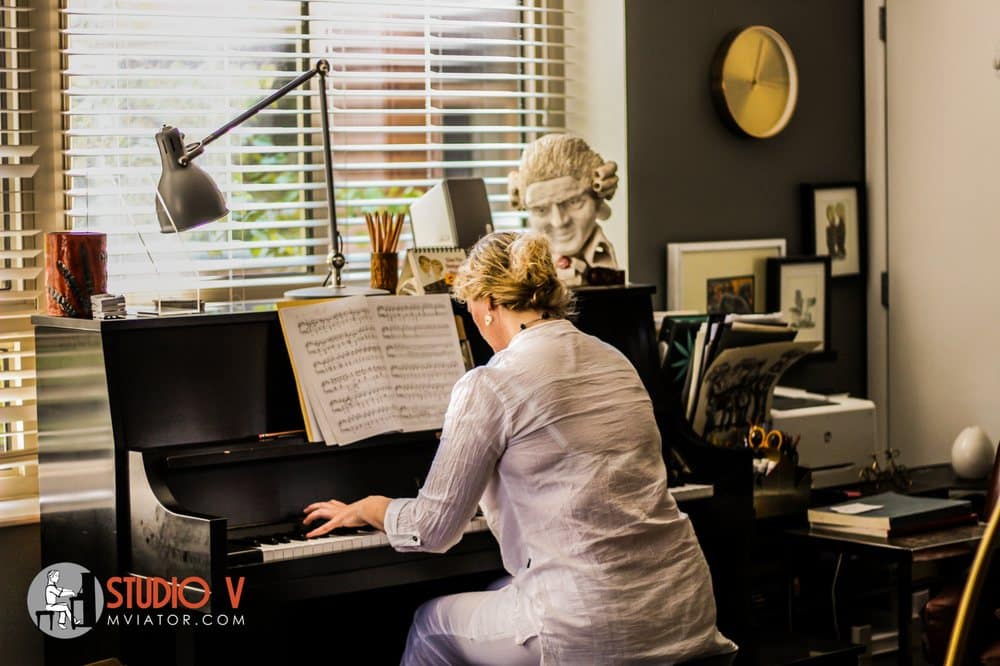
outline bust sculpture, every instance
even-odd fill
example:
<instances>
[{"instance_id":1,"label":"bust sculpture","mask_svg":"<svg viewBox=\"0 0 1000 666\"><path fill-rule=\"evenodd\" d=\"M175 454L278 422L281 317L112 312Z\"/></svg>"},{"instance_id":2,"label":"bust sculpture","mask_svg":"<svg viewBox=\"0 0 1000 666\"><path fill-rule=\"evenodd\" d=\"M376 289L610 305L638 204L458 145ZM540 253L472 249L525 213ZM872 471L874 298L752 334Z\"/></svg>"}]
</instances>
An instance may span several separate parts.
<instances>
[{"instance_id":1,"label":"bust sculpture","mask_svg":"<svg viewBox=\"0 0 1000 666\"><path fill-rule=\"evenodd\" d=\"M618 182L616 162L606 161L581 138L565 134L548 134L534 141L524 150L518 170L509 173L508 190L512 207L528 211L528 223L533 230L543 234L549 239L554 263L560 278L569 285L624 282L624 273L619 271L614 249L598 223L609 218L611 211L607 203L615 193Z\"/></svg>"}]
</instances>

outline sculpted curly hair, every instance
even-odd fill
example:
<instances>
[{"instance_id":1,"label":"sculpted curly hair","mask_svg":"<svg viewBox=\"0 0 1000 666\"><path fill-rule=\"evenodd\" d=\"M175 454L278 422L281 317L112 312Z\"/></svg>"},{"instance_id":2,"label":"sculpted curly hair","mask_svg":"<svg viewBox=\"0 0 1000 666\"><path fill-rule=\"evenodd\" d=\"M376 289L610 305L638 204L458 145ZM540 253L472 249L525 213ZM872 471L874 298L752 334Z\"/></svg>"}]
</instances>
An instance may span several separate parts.
<instances>
[{"instance_id":1,"label":"sculpted curly hair","mask_svg":"<svg viewBox=\"0 0 1000 666\"><path fill-rule=\"evenodd\" d=\"M591 188L592 194L600 200L611 200L618 185L617 164L612 161L606 161L581 138L567 134L547 134L529 144L524 150L518 170L510 172L508 176L508 193L512 206L519 209L525 206L524 197L527 187L533 183L568 176L572 177Z\"/></svg>"}]
</instances>

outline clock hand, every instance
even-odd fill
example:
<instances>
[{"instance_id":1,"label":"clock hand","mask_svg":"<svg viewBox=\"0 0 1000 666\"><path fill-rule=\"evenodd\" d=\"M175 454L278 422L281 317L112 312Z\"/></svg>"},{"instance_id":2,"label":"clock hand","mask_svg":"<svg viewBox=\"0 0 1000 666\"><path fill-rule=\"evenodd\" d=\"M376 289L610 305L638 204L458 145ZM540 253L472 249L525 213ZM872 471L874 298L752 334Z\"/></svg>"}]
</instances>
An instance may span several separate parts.
<instances>
[{"instance_id":1,"label":"clock hand","mask_svg":"<svg viewBox=\"0 0 1000 666\"><path fill-rule=\"evenodd\" d=\"M758 43L758 47L754 69L753 79L752 77L751 85L756 85L758 81L758 76L760 71L760 67L763 47L764 41L763 36Z\"/></svg>"}]
</instances>

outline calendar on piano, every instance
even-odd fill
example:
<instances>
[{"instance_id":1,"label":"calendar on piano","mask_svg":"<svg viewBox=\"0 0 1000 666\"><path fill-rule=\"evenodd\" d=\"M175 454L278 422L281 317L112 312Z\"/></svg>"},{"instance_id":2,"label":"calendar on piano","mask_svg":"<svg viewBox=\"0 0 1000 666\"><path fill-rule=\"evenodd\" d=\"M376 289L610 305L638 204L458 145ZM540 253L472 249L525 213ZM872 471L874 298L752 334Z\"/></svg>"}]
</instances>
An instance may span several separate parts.
<instances>
[{"instance_id":1,"label":"calendar on piano","mask_svg":"<svg viewBox=\"0 0 1000 666\"><path fill-rule=\"evenodd\" d=\"M453 386L466 370L449 295L357 297L302 303L298 300L281 304L279 316L296 381L309 440L344 445L387 432L410 432L441 429Z\"/></svg>"},{"instance_id":2,"label":"calendar on piano","mask_svg":"<svg viewBox=\"0 0 1000 666\"><path fill-rule=\"evenodd\" d=\"M466 252L461 248L430 247L428 248L408 248L396 294L405 295L419 295L450 292L459 267L466 258Z\"/></svg>"}]
</instances>

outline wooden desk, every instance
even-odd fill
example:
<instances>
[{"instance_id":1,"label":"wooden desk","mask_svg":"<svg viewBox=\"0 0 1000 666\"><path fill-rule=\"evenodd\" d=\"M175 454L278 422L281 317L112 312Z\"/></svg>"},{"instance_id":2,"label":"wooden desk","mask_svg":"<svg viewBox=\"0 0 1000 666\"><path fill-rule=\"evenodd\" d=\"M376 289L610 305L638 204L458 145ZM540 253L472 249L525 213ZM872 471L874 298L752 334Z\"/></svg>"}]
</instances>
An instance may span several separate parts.
<instances>
[{"instance_id":1,"label":"wooden desk","mask_svg":"<svg viewBox=\"0 0 1000 666\"><path fill-rule=\"evenodd\" d=\"M898 663L905 666L911 664L912 575L914 562L974 553L984 531L984 524L970 525L887 539L857 535L833 533L807 529L792 529L785 532L789 537L807 548L820 548L844 554L853 554L885 560L897 566L897 581Z\"/></svg>"}]
</instances>

